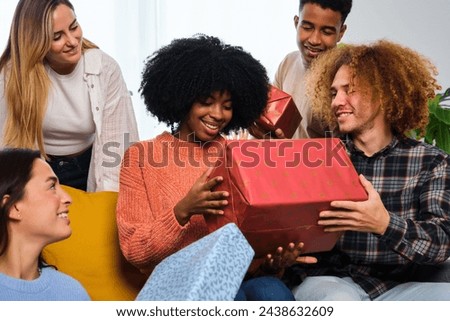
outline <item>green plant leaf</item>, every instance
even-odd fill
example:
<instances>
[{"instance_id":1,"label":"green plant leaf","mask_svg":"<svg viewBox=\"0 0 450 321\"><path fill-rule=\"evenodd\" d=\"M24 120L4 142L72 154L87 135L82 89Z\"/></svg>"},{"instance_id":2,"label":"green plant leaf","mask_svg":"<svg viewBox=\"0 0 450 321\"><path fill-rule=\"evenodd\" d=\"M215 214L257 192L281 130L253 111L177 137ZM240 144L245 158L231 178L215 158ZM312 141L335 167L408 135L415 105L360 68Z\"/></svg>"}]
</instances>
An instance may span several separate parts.
<instances>
[{"instance_id":1,"label":"green plant leaf","mask_svg":"<svg viewBox=\"0 0 450 321\"><path fill-rule=\"evenodd\" d=\"M425 142L431 144L435 145L450 154L450 128L448 124L443 121L439 119L434 115L430 115L430 121L426 129Z\"/></svg>"},{"instance_id":2,"label":"green plant leaf","mask_svg":"<svg viewBox=\"0 0 450 321\"><path fill-rule=\"evenodd\" d=\"M450 154L450 109L445 109L440 106L442 95L438 94L435 98L429 101L428 105L430 114L429 119L429 123L426 129L425 142L435 145Z\"/></svg>"}]
</instances>

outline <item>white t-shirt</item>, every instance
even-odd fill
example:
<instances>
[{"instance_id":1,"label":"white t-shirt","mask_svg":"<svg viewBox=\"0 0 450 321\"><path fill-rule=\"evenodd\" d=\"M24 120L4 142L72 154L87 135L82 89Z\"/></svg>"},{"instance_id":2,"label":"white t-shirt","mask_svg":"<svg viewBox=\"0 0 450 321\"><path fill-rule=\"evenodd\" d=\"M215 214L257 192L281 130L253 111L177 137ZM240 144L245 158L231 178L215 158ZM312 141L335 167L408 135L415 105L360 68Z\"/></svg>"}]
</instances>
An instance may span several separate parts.
<instances>
[{"instance_id":1,"label":"white t-shirt","mask_svg":"<svg viewBox=\"0 0 450 321\"><path fill-rule=\"evenodd\" d=\"M294 135L293 138L310 138L325 137L325 130L318 119L313 115L310 103L306 95L306 88L305 79L307 71L304 65L300 52L298 50L288 54L280 64L276 73L273 85L291 95L302 117L302 120L299 128Z\"/></svg>"},{"instance_id":2,"label":"white t-shirt","mask_svg":"<svg viewBox=\"0 0 450 321\"><path fill-rule=\"evenodd\" d=\"M81 59L72 73L67 75L61 75L57 73L46 64L47 71L52 84L49 92L48 101L48 105L43 123L44 143L46 153L52 155L69 155L81 152L93 144L95 130L95 126L91 109L88 91L87 84L83 79L84 71L84 59Z\"/></svg>"}]
</instances>

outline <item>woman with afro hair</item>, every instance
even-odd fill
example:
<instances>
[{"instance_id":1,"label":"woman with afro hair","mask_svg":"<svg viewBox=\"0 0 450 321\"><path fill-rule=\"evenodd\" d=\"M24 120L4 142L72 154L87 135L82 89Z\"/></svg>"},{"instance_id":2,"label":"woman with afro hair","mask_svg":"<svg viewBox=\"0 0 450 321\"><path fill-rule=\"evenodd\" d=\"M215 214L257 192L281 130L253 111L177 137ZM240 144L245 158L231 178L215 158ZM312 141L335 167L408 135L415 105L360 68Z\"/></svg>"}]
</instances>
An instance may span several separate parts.
<instances>
[{"instance_id":1,"label":"woman with afro hair","mask_svg":"<svg viewBox=\"0 0 450 321\"><path fill-rule=\"evenodd\" d=\"M208 229L203 215L221 215L227 202L228 192L211 190L224 179L220 177L208 178L221 146L226 142L222 135L241 128L246 128L259 117L266 105L269 85L265 68L242 48L225 44L215 37L198 35L190 38L178 39L157 51L147 62L144 70L140 91L149 112L171 128L171 133L165 132L153 139L135 144L129 148L125 155L121 170L117 217L120 244L124 256L144 273L149 273L165 258L208 234ZM252 277L243 283L236 300L293 300L291 292L278 278L271 276ZM299 249L290 243L286 251L280 247L273 257L269 254L261 266L272 271L280 270L279 262L289 256L295 257Z\"/></svg>"}]
</instances>

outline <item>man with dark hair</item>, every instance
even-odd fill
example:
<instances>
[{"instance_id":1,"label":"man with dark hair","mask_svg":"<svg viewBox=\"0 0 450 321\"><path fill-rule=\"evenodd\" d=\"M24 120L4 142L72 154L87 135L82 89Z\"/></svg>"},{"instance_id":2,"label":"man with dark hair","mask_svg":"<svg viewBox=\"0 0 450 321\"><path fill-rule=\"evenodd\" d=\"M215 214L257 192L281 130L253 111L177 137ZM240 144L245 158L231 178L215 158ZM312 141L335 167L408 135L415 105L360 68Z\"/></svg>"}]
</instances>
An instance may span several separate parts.
<instances>
[{"instance_id":1,"label":"man with dark hair","mask_svg":"<svg viewBox=\"0 0 450 321\"><path fill-rule=\"evenodd\" d=\"M300 0L299 15L294 17L294 22L297 33L297 43L299 50L288 54L281 63L275 75L274 85L292 96L302 117L302 121L299 128L292 138L313 138L325 136L325 130L321 125L313 116L309 105L305 96L305 86L304 81L305 75L312 61L323 52L331 48L334 48L342 38L347 28L345 21L352 7L352 0Z\"/></svg>"}]
</instances>

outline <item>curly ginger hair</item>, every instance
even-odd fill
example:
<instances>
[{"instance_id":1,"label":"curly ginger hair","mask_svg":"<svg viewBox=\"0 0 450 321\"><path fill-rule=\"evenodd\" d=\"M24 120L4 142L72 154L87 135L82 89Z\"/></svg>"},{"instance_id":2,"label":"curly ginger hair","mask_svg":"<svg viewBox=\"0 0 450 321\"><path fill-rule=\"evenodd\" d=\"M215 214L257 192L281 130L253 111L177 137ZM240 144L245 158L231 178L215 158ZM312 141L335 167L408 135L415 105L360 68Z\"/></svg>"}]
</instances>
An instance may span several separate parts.
<instances>
[{"instance_id":1,"label":"curly ginger hair","mask_svg":"<svg viewBox=\"0 0 450 321\"><path fill-rule=\"evenodd\" d=\"M330 50L314 61L308 74L307 85L307 94L311 102L313 111L331 129L337 129L337 122L331 106L332 99L330 88L336 74L340 67L344 65L349 66L352 74L352 86L356 77L362 90L371 93L373 98L381 100L381 107L384 111L386 120L390 125L393 132L398 135L403 135L414 129L418 129L422 135L428 123L428 101L435 97L436 93L441 87L437 82L435 77L438 73L436 68L431 61L414 50L386 40L381 40L372 44L366 45L343 45Z\"/></svg>"}]
</instances>

